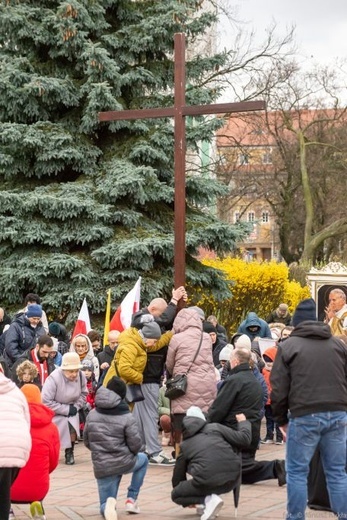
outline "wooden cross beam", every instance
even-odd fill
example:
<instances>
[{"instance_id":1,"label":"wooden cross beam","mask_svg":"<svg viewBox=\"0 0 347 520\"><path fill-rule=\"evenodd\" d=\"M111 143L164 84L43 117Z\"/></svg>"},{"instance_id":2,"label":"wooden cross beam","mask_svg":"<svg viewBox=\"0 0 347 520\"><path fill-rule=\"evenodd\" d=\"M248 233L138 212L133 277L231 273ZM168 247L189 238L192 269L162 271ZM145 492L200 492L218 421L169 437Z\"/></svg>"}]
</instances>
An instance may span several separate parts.
<instances>
[{"instance_id":1,"label":"wooden cross beam","mask_svg":"<svg viewBox=\"0 0 347 520\"><path fill-rule=\"evenodd\" d=\"M171 117L174 117L174 184L175 188L174 207L174 269L175 277L174 284L176 288L185 284L185 215L186 205L185 172L186 139L185 124L185 116L193 116L237 112L265 110L265 101L256 101L189 106L185 106L185 36L182 32L174 35L174 107L100 112L99 120L104 122L108 121Z\"/></svg>"}]
</instances>

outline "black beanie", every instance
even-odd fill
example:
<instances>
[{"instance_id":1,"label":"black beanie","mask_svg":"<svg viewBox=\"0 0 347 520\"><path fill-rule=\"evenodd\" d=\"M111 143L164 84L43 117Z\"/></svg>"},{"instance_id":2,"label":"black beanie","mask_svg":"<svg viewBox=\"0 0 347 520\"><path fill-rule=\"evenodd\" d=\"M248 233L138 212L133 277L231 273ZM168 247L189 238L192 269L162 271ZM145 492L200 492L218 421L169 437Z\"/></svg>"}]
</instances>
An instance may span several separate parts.
<instances>
[{"instance_id":1,"label":"black beanie","mask_svg":"<svg viewBox=\"0 0 347 520\"><path fill-rule=\"evenodd\" d=\"M106 388L114 392L119 395L122 399L124 399L126 395L126 385L124 381L120 378L116 376L113 376L107 384Z\"/></svg>"},{"instance_id":2,"label":"black beanie","mask_svg":"<svg viewBox=\"0 0 347 520\"><path fill-rule=\"evenodd\" d=\"M317 321L316 312L316 306L315 302L312 298L308 298L299 303L296 308L292 319L292 323L295 328L301 322L309 320L313 321Z\"/></svg>"},{"instance_id":3,"label":"black beanie","mask_svg":"<svg viewBox=\"0 0 347 520\"><path fill-rule=\"evenodd\" d=\"M212 333L210 332L217 333L216 329L213 325L213 324L207 321L203 322L203 331L207 333Z\"/></svg>"}]
</instances>

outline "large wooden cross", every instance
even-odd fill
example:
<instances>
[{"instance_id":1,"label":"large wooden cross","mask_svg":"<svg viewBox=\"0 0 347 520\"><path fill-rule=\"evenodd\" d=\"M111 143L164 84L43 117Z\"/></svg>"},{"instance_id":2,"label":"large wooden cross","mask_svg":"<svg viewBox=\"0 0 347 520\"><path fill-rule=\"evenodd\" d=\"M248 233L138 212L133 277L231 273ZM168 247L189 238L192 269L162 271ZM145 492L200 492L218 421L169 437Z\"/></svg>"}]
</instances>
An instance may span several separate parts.
<instances>
[{"instance_id":1,"label":"large wooden cross","mask_svg":"<svg viewBox=\"0 0 347 520\"><path fill-rule=\"evenodd\" d=\"M174 210L174 268L175 276L174 282L176 288L185 284L185 215L186 205L185 172L186 139L185 130L185 116L193 116L224 113L265 110L265 102L261 101L216 104L189 106L185 106L185 36L182 32L174 35L174 107L100 112L99 121L132 120L136 119L174 117L174 179L175 183Z\"/></svg>"}]
</instances>

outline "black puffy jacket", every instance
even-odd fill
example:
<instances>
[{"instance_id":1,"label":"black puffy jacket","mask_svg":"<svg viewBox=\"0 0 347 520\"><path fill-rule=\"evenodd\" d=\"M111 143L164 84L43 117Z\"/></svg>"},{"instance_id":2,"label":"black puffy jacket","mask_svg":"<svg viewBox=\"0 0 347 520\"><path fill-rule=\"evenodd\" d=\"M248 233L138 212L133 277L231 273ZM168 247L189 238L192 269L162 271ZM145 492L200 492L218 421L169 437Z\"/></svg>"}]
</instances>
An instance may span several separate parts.
<instances>
[{"instance_id":1,"label":"black puffy jacket","mask_svg":"<svg viewBox=\"0 0 347 520\"><path fill-rule=\"evenodd\" d=\"M247 421L238 422L238 431L223 425L215 423L208 423L204 420L197 417L188 416L183 419L181 451L175 465L172 481L173 487L177 486L181 481L186 480L186 473L190 474L198 486L210 488L226 485L225 492L231 491L237 482L241 471L241 457L238 450L247 447L251 440L251 424Z\"/></svg>"}]
</instances>

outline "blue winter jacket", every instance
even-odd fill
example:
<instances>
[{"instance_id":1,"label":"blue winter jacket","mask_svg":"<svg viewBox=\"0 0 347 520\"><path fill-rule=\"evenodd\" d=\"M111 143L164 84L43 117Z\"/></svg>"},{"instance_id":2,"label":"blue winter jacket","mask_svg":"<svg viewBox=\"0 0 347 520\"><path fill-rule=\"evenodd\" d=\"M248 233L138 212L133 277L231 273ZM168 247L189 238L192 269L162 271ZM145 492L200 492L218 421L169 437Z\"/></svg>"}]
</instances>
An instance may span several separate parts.
<instances>
[{"instance_id":1,"label":"blue winter jacket","mask_svg":"<svg viewBox=\"0 0 347 520\"><path fill-rule=\"evenodd\" d=\"M269 326L266 321L258 317L255 312L249 312L245 320L241 324L238 329L237 333L245 334L252 340L256 337L267 338L271 338L271 332ZM254 326L260 327L257 331L253 332L250 331L249 328Z\"/></svg>"}]
</instances>

